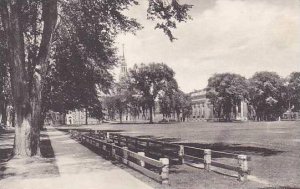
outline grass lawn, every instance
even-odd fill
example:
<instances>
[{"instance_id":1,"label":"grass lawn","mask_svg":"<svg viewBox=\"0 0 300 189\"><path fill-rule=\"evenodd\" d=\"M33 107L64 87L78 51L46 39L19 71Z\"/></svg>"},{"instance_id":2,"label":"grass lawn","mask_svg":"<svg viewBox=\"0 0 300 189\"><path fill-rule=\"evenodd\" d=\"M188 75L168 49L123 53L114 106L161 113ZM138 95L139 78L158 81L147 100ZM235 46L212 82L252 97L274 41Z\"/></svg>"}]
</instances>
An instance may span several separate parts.
<instances>
[{"instance_id":1,"label":"grass lawn","mask_svg":"<svg viewBox=\"0 0 300 189\"><path fill-rule=\"evenodd\" d=\"M125 135L149 137L158 140L163 140L171 142L186 143L189 145L217 150L249 155L252 159L249 163L251 174L255 177L254 181L243 183L236 182L236 178L224 175L224 171L207 173L203 170L187 166L176 166L172 167L170 172L171 188L196 188L200 187L209 188L269 188L270 186L278 188L300 188L300 122L266 122L224 123L202 122L188 122L184 123L164 124L109 124L82 126L80 128L84 127L105 130L113 130L121 132Z\"/></svg>"}]
</instances>

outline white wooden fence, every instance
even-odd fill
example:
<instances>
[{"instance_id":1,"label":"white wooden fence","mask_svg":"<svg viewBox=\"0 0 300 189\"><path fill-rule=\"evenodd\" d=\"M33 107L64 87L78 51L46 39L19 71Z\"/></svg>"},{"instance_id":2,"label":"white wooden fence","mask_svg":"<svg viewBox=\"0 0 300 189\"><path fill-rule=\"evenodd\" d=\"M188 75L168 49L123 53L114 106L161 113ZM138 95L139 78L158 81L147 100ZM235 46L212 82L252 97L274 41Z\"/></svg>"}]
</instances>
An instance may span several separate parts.
<instances>
[{"instance_id":1,"label":"white wooden fence","mask_svg":"<svg viewBox=\"0 0 300 189\"><path fill-rule=\"evenodd\" d=\"M135 137L125 136L118 133L100 131L92 131L90 130L88 135L81 135L81 140L94 146L107 149L107 153L111 153L108 155L120 161L154 179L162 182L163 183L168 183L168 175L169 159L177 158L180 164L190 164L190 159L204 164L204 170L210 171L212 166L238 172L238 181L245 181L250 173L248 166L248 161L252 159L244 155L230 153L208 149L205 149L188 146L156 141L148 139L143 139ZM234 164L219 162L215 156L219 156L224 157L230 160L235 159L238 161ZM159 175L145 168L145 163L161 169L161 174ZM161 158L160 161L144 156L146 151L147 154L157 154L161 157L169 157L167 158ZM80 132L74 131L70 131L72 136L80 135ZM130 162L127 157L135 159L138 163ZM129 147L139 152L128 151ZM104 142L102 141L108 141L111 143Z\"/></svg>"},{"instance_id":2,"label":"white wooden fence","mask_svg":"<svg viewBox=\"0 0 300 189\"><path fill-rule=\"evenodd\" d=\"M98 139L94 137L75 131L70 131L71 136L79 140L84 144L90 145L101 151L101 152L105 157L109 157L122 163L138 171L151 178L164 184L169 184L169 158L161 158L158 160L150 158L145 156L144 152L138 152L138 153L131 151L126 147L122 147L118 146L113 143L110 143L104 140ZM148 167L154 167L156 171L148 169Z\"/></svg>"}]
</instances>

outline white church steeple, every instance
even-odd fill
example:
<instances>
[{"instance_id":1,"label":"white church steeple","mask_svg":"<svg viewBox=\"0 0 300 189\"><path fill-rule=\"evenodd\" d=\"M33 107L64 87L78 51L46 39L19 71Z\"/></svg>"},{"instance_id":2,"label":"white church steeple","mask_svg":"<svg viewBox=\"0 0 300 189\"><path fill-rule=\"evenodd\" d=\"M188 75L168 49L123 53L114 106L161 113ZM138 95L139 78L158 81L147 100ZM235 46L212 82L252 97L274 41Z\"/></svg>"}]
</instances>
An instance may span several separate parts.
<instances>
[{"instance_id":1,"label":"white church steeple","mask_svg":"<svg viewBox=\"0 0 300 189\"><path fill-rule=\"evenodd\" d=\"M127 77L128 73L127 70L127 66L125 58L124 48L124 44L122 44L122 49L123 53L120 59L121 65L121 69L119 79L121 82L122 78Z\"/></svg>"}]
</instances>

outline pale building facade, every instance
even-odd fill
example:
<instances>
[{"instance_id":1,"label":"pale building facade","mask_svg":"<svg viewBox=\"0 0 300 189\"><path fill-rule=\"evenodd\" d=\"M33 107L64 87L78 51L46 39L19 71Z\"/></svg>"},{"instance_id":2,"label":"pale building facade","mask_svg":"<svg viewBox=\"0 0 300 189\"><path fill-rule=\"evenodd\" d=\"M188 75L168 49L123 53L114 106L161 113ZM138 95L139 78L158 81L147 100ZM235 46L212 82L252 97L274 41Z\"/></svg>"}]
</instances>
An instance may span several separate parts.
<instances>
[{"instance_id":1,"label":"pale building facade","mask_svg":"<svg viewBox=\"0 0 300 189\"><path fill-rule=\"evenodd\" d=\"M86 124L86 117L87 111L84 110L86 109L78 110L76 108L76 110L68 112L65 117L65 121L66 125L79 125ZM88 116L87 119L88 124L98 124L101 122L98 119Z\"/></svg>"},{"instance_id":2,"label":"pale building facade","mask_svg":"<svg viewBox=\"0 0 300 189\"><path fill-rule=\"evenodd\" d=\"M192 104L192 113L189 119L189 121L206 121L214 118L213 113L213 107L210 103L208 99L206 97L206 91L204 90L195 90L189 94L191 98Z\"/></svg>"},{"instance_id":3,"label":"pale building facade","mask_svg":"<svg viewBox=\"0 0 300 189\"><path fill-rule=\"evenodd\" d=\"M220 120L214 113L213 106L210 102L206 97L206 91L207 90L204 89L200 90L196 90L190 93L189 94L191 98L192 102L192 113L189 119L189 121L203 121L216 120ZM248 106L247 102L241 100L240 104L235 106L235 111L233 108L232 111L231 116L231 120L243 121L247 121L248 119Z\"/></svg>"}]
</instances>

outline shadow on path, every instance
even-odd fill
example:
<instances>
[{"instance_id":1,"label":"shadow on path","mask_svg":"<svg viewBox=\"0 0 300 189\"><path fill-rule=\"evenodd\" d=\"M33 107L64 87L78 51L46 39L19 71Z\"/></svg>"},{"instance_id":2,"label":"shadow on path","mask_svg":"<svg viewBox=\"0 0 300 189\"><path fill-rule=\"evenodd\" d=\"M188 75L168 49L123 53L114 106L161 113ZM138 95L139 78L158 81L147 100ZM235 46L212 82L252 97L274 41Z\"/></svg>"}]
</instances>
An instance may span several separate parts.
<instances>
[{"instance_id":1,"label":"shadow on path","mask_svg":"<svg viewBox=\"0 0 300 189\"><path fill-rule=\"evenodd\" d=\"M7 140L3 139L8 147L3 149L4 148L0 147L0 161L3 161L0 164L0 180L2 179L4 180L8 178L11 179L37 178L54 177L59 175L59 170L56 164L55 156L52 147L51 142L48 136L45 132L41 132L40 147L41 157L37 157L21 158L13 157L8 159L7 156L11 157L11 153L13 149L13 139Z\"/></svg>"},{"instance_id":2,"label":"shadow on path","mask_svg":"<svg viewBox=\"0 0 300 189\"><path fill-rule=\"evenodd\" d=\"M46 134L41 134L40 148L41 156L45 158L54 158L55 156L51 143L51 142L48 135Z\"/></svg>"}]
</instances>

